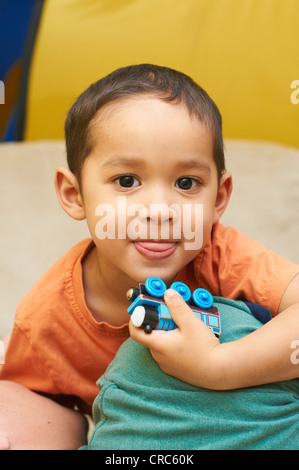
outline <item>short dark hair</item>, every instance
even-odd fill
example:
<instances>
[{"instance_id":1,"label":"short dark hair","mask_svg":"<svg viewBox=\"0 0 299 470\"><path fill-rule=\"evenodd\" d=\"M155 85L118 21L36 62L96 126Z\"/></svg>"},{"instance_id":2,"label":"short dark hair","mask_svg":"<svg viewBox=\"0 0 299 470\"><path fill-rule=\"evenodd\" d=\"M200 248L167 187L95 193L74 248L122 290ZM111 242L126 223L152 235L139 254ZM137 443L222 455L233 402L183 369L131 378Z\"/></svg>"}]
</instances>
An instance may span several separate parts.
<instances>
[{"instance_id":1,"label":"short dark hair","mask_svg":"<svg viewBox=\"0 0 299 470\"><path fill-rule=\"evenodd\" d=\"M168 102L184 103L190 112L199 118L213 134L214 140L214 160L217 166L218 182L225 169L225 163L222 132L222 120L221 115L216 105L206 92L186 74L166 67L148 64L139 64L118 69L89 86L89 88L80 95L71 108L68 113L65 124L66 149L69 168L75 175L80 183L81 171L85 160L90 153L93 145L90 128L90 123L100 109L109 103L133 95L152 95Z\"/></svg>"}]
</instances>

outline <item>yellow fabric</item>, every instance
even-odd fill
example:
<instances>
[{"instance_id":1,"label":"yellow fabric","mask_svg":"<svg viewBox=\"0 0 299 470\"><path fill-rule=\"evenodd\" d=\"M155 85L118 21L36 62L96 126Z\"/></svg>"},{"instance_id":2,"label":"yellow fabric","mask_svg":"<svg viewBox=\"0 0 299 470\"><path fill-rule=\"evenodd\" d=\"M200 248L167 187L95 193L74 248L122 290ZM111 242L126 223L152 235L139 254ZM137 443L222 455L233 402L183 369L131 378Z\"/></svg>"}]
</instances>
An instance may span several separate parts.
<instances>
[{"instance_id":1,"label":"yellow fabric","mask_svg":"<svg viewBox=\"0 0 299 470\"><path fill-rule=\"evenodd\" d=\"M291 87L292 82L299 79L299 31L298 26L299 0L97 0L46 0L37 37L30 74L25 134L25 140L63 137L63 125L66 113L75 98L92 82L121 66L144 62L148 62L173 67L190 75L206 89L218 105L224 117L224 137L271 140L299 147L298 127L299 121L299 104L292 103L291 96L294 91Z\"/></svg>"}]
</instances>

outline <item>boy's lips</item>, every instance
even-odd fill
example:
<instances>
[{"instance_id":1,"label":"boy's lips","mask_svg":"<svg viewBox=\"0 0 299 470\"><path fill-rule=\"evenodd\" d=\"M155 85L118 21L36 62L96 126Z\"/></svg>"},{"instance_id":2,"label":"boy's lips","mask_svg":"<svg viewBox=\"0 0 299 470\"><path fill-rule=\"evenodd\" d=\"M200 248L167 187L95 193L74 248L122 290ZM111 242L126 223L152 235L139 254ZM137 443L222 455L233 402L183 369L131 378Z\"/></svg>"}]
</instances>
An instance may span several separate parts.
<instances>
[{"instance_id":1,"label":"boy's lips","mask_svg":"<svg viewBox=\"0 0 299 470\"><path fill-rule=\"evenodd\" d=\"M153 259L159 259L164 258L170 255L175 251L177 243L176 242L156 241L135 241L134 244L137 250L143 255L148 258Z\"/></svg>"}]
</instances>

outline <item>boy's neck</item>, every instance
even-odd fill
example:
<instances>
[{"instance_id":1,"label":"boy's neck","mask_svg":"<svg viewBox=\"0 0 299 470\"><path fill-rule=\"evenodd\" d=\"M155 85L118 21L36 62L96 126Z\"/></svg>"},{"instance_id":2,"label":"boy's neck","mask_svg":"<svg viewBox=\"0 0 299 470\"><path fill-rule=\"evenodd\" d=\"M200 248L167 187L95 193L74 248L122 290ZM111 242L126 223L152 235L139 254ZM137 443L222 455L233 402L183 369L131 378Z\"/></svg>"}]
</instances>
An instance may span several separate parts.
<instances>
[{"instance_id":1,"label":"boy's neck","mask_svg":"<svg viewBox=\"0 0 299 470\"><path fill-rule=\"evenodd\" d=\"M120 283L119 275L101 271L97 258L96 247L93 247L87 254L82 261L83 285L86 304L95 320L99 322L105 322L113 326L120 326L129 322L129 317L127 309L131 303L126 298L126 293L129 287L132 287L132 283L128 278L127 283Z\"/></svg>"}]
</instances>

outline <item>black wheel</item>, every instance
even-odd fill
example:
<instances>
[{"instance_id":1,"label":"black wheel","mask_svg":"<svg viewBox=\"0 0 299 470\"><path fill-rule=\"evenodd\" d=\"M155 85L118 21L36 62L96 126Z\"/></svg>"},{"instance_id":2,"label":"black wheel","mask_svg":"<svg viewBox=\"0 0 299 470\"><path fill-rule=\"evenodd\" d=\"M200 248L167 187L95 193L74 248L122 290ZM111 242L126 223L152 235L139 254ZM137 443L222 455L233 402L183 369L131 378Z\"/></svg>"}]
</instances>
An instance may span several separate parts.
<instances>
[{"instance_id":1,"label":"black wheel","mask_svg":"<svg viewBox=\"0 0 299 470\"><path fill-rule=\"evenodd\" d=\"M144 331L146 334L150 334L152 332L152 328L148 323L146 326L145 324Z\"/></svg>"}]
</instances>

